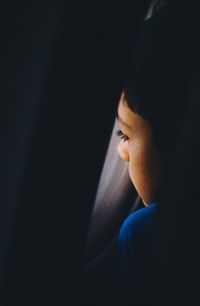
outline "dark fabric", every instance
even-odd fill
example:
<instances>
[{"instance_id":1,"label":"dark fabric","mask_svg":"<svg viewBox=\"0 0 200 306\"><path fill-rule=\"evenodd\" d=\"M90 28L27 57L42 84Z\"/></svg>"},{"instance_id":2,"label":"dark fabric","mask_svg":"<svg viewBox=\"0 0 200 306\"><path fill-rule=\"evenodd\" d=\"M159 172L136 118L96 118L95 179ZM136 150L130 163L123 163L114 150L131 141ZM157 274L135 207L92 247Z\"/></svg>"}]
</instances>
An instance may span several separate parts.
<instances>
[{"instance_id":1,"label":"dark fabric","mask_svg":"<svg viewBox=\"0 0 200 306\"><path fill-rule=\"evenodd\" d=\"M148 256L148 241L154 233L156 222L156 214L158 203L153 203L146 207L140 209L130 215L124 222L120 230L119 237L119 259L121 268L124 274L128 274L126 275L130 278L132 273L135 274L134 269L138 264L134 262L140 252L140 248L144 253L146 249L146 256Z\"/></svg>"},{"instance_id":2,"label":"dark fabric","mask_svg":"<svg viewBox=\"0 0 200 306\"><path fill-rule=\"evenodd\" d=\"M118 254L120 269L120 279L122 295L124 298L124 305L131 305L133 301L139 305L151 305L152 301L151 290L147 280L148 270L149 265L151 265L152 259L155 255L154 253L155 249L152 248L152 241L155 234L157 221L156 223L157 212L159 204L153 203L150 205L140 209L130 215L124 222L120 230L118 240Z\"/></svg>"}]
</instances>

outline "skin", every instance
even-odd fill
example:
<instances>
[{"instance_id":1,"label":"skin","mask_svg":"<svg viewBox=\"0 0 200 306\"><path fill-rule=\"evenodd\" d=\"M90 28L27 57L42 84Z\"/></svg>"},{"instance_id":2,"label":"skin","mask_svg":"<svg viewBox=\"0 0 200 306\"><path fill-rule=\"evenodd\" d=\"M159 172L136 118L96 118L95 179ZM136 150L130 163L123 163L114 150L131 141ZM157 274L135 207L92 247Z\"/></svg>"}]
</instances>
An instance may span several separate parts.
<instances>
[{"instance_id":1,"label":"skin","mask_svg":"<svg viewBox=\"0 0 200 306\"><path fill-rule=\"evenodd\" d=\"M143 117L136 113L131 110L124 98L124 94L122 94L119 102L118 111L118 119L121 131L124 135L128 137L127 139L121 136L123 138L119 144L117 149L120 156L123 160L129 163L129 175L132 182L135 188L142 200L145 206L146 206L157 200L157 195L158 195L161 182L161 160L159 155L153 143L152 130L150 124Z\"/></svg>"}]
</instances>

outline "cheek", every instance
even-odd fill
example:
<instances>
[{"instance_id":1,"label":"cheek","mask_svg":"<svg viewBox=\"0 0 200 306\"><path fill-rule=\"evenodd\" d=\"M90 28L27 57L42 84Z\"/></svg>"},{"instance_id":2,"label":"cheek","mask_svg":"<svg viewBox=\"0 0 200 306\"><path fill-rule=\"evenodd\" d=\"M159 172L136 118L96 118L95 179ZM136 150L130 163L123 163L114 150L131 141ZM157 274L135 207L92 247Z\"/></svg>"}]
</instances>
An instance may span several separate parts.
<instances>
[{"instance_id":1,"label":"cheek","mask_svg":"<svg viewBox=\"0 0 200 306\"><path fill-rule=\"evenodd\" d=\"M127 141L121 141L118 146L117 149L119 156L120 154L121 159L125 161L129 161L129 150Z\"/></svg>"},{"instance_id":2,"label":"cheek","mask_svg":"<svg viewBox=\"0 0 200 306\"><path fill-rule=\"evenodd\" d=\"M134 186L140 196L145 204L149 204L155 200L154 198L157 192L159 184L160 178L160 170L156 156L154 153L147 150L143 150L142 148L137 148L139 149L130 151L130 152L129 175Z\"/></svg>"},{"instance_id":3,"label":"cheek","mask_svg":"<svg viewBox=\"0 0 200 306\"><path fill-rule=\"evenodd\" d=\"M139 195L145 202L150 200L151 191L150 188L150 176L148 176L147 172L147 168L142 167L142 165L138 163L130 162L129 165L129 175L132 182L135 188Z\"/></svg>"}]
</instances>

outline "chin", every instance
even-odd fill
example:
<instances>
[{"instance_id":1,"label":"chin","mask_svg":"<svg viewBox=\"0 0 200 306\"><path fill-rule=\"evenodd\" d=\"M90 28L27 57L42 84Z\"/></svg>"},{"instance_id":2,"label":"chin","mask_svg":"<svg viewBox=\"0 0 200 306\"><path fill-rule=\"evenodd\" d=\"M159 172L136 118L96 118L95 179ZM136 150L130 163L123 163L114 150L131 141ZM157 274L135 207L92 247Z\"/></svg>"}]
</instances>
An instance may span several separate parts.
<instances>
[{"instance_id":1,"label":"chin","mask_svg":"<svg viewBox=\"0 0 200 306\"><path fill-rule=\"evenodd\" d=\"M147 206L153 203L155 201L151 200L146 200L142 199L142 201L145 207L146 206Z\"/></svg>"},{"instance_id":2,"label":"chin","mask_svg":"<svg viewBox=\"0 0 200 306\"><path fill-rule=\"evenodd\" d=\"M143 201L144 206L148 206L150 203L145 201L145 200L142 199L142 203Z\"/></svg>"}]
</instances>

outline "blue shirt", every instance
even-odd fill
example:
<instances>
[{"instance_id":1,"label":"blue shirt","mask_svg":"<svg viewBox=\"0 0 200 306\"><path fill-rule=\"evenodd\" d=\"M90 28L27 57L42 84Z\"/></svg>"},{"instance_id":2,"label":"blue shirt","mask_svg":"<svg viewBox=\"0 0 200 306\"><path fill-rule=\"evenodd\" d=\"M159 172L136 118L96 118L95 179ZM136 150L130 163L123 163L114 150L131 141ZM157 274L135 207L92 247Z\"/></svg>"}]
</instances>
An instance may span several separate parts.
<instances>
[{"instance_id":1,"label":"blue shirt","mask_svg":"<svg viewBox=\"0 0 200 306\"><path fill-rule=\"evenodd\" d=\"M130 273L128 272L133 271L134 266L138 264L138 258L140 258L140 253L144 255L147 253L144 251L148 246L149 239L152 234L154 230L155 221L157 208L158 204L157 203L153 203L149 205L134 212L129 216L127 218L122 225L120 230L118 243L119 251L119 257L121 269L125 272Z\"/></svg>"}]
</instances>

